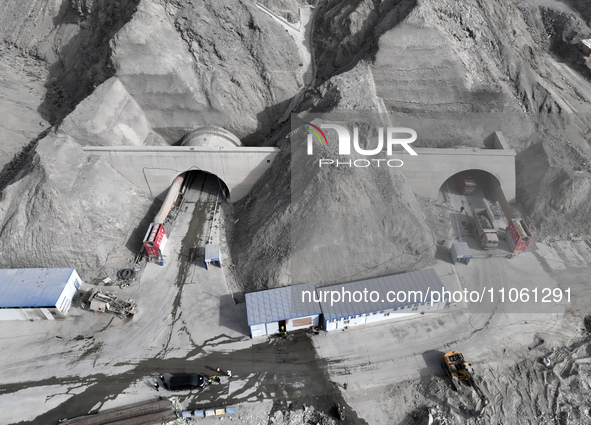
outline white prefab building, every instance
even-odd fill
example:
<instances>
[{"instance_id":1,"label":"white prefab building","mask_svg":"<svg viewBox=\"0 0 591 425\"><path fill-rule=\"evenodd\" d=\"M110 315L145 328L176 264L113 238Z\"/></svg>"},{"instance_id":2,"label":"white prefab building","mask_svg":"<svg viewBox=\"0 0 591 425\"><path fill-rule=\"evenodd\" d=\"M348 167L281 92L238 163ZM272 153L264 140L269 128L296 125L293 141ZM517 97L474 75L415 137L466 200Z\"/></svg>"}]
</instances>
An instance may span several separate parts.
<instances>
[{"instance_id":1,"label":"white prefab building","mask_svg":"<svg viewBox=\"0 0 591 425\"><path fill-rule=\"evenodd\" d=\"M318 302L313 301L315 290L314 284L309 283L249 293L245 294L248 323L252 338L256 337L275 334L318 326L321 311Z\"/></svg>"},{"instance_id":2,"label":"white prefab building","mask_svg":"<svg viewBox=\"0 0 591 425\"><path fill-rule=\"evenodd\" d=\"M444 309L448 301L433 297L437 302L432 302L432 295L435 290L443 295L443 284L433 269L423 270L371 279L329 286L316 289L317 295L322 311L324 322L324 329L328 331L412 315ZM335 302L338 293L340 297L339 302Z\"/></svg>"},{"instance_id":3,"label":"white prefab building","mask_svg":"<svg viewBox=\"0 0 591 425\"><path fill-rule=\"evenodd\" d=\"M28 269L0 269L0 320L27 320L64 318L68 313L72 304L72 300L80 286L81 280L74 268L30 268Z\"/></svg>"}]
</instances>

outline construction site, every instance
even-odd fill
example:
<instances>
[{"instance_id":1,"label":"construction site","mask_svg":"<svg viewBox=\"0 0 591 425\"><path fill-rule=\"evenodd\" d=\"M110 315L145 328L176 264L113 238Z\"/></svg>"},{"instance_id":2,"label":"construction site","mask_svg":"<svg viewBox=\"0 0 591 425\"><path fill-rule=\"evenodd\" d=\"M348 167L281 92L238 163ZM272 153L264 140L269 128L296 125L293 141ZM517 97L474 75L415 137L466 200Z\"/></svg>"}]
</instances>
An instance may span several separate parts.
<instances>
[{"instance_id":1,"label":"construction site","mask_svg":"<svg viewBox=\"0 0 591 425\"><path fill-rule=\"evenodd\" d=\"M171 1L167 0L7 1L0 5L0 247L0 423L13 425L171 425L223 422L286 425L444 425L473 424L574 425L591 423L591 320L589 275L591 268L591 4L585 0L261 0Z\"/></svg>"}]
</instances>

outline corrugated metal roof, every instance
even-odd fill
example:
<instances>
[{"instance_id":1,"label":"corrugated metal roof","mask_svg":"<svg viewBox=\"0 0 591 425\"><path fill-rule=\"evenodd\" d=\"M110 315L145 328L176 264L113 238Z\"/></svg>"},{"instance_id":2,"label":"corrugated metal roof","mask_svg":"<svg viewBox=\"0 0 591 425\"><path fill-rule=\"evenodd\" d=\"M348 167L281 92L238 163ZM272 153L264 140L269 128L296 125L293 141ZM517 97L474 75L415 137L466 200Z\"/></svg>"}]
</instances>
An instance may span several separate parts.
<instances>
[{"instance_id":1,"label":"corrugated metal roof","mask_svg":"<svg viewBox=\"0 0 591 425\"><path fill-rule=\"evenodd\" d=\"M302 302L302 291L310 291L311 297L313 297L315 292L315 286L311 283L306 283L288 287L284 287L245 294L248 322L249 326L314 315L322 313L318 302Z\"/></svg>"},{"instance_id":2,"label":"corrugated metal roof","mask_svg":"<svg viewBox=\"0 0 591 425\"><path fill-rule=\"evenodd\" d=\"M39 307L46 307L55 306L67 283L75 268L30 268L28 269L0 269L0 308Z\"/></svg>"},{"instance_id":3,"label":"corrugated metal roof","mask_svg":"<svg viewBox=\"0 0 591 425\"><path fill-rule=\"evenodd\" d=\"M424 295L435 290L443 290L443 284L437 275L434 269L423 270L353 282L317 288L318 297L324 318L328 320L332 320L350 316L382 311L388 309L411 305L416 302L401 302L397 300L393 302L387 301L387 292L392 291L405 291L419 291ZM342 294L342 291L349 291L353 294L355 290L362 293L366 288L368 302L358 302L346 300L342 302L335 302L332 306L329 294L328 299L324 299L323 291L337 291ZM370 291L375 291L379 294L379 298L375 303L370 300Z\"/></svg>"}]
</instances>

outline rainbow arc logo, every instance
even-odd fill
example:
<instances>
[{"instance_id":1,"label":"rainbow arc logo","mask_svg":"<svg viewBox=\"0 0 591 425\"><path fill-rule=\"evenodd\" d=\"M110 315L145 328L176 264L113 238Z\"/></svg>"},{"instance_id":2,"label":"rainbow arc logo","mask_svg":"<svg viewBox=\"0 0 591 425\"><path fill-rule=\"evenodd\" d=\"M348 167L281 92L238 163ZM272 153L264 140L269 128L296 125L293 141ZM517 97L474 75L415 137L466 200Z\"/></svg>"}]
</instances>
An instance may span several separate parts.
<instances>
[{"instance_id":1,"label":"rainbow arc logo","mask_svg":"<svg viewBox=\"0 0 591 425\"><path fill-rule=\"evenodd\" d=\"M319 141L321 145L324 144L328 147L328 141L326 136L322 130L317 126L308 122L303 123L311 127L306 128L309 131L316 136L316 137Z\"/></svg>"}]
</instances>

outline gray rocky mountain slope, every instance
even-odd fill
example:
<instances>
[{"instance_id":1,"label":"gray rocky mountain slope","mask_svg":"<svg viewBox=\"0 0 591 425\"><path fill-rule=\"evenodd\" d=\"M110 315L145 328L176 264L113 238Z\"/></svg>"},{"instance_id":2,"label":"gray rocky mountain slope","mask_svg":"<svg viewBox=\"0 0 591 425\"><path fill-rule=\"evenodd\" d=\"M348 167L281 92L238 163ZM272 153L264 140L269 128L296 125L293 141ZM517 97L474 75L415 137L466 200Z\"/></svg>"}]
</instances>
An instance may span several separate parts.
<instances>
[{"instance_id":1,"label":"gray rocky mountain slope","mask_svg":"<svg viewBox=\"0 0 591 425\"><path fill-rule=\"evenodd\" d=\"M98 161L92 165L105 170L86 176L85 184L75 184L82 176L69 171L70 188L93 188L119 204L117 231L93 232L94 244L102 248L81 253L74 241L48 253L46 229L90 229L89 216L99 230L113 214L98 192L84 209L59 209L60 214L45 215L48 204L33 201L39 193L53 193L54 200L85 195L63 186L43 155L61 155L59 161L70 171L91 160L73 147L88 144L174 144L185 131L203 124L219 125L233 131L248 144L275 144L283 149L276 163L247 199L235 206L232 221L239 218L230 237L233 259L245 289L279 285L305 278L325 282L401 271L426 265L435 242L402 175L375 170L361 179L345 175L336 181L318 170L310 170L298 200L291 197L294 174L289 127L284 115L291 110L325 112L343 108L393 112L400 120L438 122L445 131L428 142L443 147L457 144L480 146L488 132L503 129L512 148L518 151L518 201L514 206L530 222L539 236L591 232L588 203L590 187L589 106L591 99L589 61L578 48L579 39L591 37L589 5L584 1L488 1L461 3L444 0L411 1L331 0L312 2L311 41L314 76L308 87L303 75L308 70L290 26L297 27L304 2L266 1L261 6L240 0L187 3L147 0L129 2L101 1L60 1L48 3L31 1L4 3L0 15L0 37L9 54L46 65L45 96L36 108L40 117L61 129L38 143L28 118L7 133L13 146L10 155L27 146L1 173L0 246L3 267L75 264L90 277L99 273L111 246L126 246L130 235L153 204ZM105 92L119 86L118 99L130 98L127 113L108 118L103 128L87 119L106 104ZM326 266L315 262L305 274L297 265L306 261L320 242L323 227L326 235L342 230L342 237L331 241L335 254ZM328 214L333 221L312 220L301 226L304 211ZM127 195L120 200L109 185L100 183L105 175ZM362 221L361 232L352 231Z\"/></svg>"}]
</instances>

